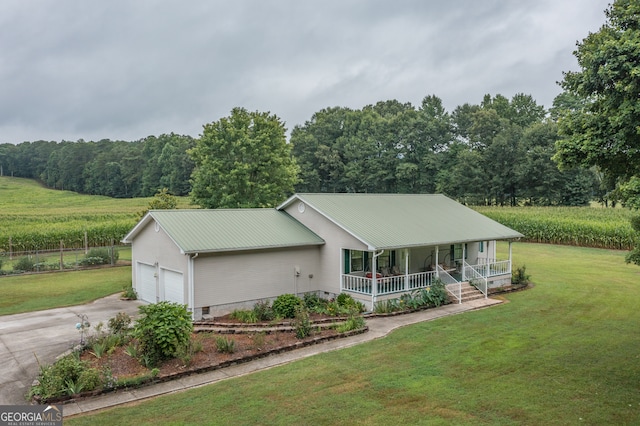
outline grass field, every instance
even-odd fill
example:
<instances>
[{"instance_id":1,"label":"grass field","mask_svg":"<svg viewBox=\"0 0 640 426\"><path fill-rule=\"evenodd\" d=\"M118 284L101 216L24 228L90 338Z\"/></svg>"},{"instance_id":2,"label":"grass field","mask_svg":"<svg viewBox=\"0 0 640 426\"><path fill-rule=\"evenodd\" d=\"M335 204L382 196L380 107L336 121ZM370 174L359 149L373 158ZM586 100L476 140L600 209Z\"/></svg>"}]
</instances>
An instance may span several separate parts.
<instances>
[{"instance_id":1,"label":"grass field","mask_svg":"<svg viewBox=\"0 0 640 426\"><path fill-rule=\"evenodd\" d=\"M597 249L518 243L513 248L515 266L525 264L535 283L533 289L505 296L508 302L496 307L409 326L396 331L385 338L351 348L319 355L280 367L196 389L65 421L69 425L124 424L368 424L501 425L640 424L640 340L638 336L640 267L624 264L624 252Z\"/></svg>"},{"instance_id":2,"label":"grass field","mask_svg":"<svg viewBox=\"0 0 640 426\"><path fill-rule=\"evenodd\" d=\"M131 267L126 266L80 271L47 273L0 277L0 287L2 294L0 301L0 315L5 315L83 304L121 291L131 284Z\"/></svg>"}]
</instances>

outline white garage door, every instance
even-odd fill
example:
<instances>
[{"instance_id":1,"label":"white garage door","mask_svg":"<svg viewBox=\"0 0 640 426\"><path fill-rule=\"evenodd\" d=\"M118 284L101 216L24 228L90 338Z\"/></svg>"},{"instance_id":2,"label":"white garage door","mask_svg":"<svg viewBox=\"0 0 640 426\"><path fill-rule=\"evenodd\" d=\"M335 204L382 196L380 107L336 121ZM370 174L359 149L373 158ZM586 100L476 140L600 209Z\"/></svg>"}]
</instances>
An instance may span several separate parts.
<instances>
[{"instance_id":1,"label":"white garage door","mask_svg":"<svg viewBox=\"0 0 640 426\"><path fill-rule=\"evenodd\" d=\"M138 263L138 273L136 290L139 299L152 303L157 303L156 285L155 268L154 266L141 263Z\"/></svg>"},{"instance_id":2,"label":"white garage door","mask_svg":"<svg viewBox=\"0 0 640 426\"><path fill-rule=\"evenodd\" d=\"M161 269L161 286L163 290L163 300L177 303L184 304L184 288L183 273L164 269Z\"/></svg>"}]
</instances>

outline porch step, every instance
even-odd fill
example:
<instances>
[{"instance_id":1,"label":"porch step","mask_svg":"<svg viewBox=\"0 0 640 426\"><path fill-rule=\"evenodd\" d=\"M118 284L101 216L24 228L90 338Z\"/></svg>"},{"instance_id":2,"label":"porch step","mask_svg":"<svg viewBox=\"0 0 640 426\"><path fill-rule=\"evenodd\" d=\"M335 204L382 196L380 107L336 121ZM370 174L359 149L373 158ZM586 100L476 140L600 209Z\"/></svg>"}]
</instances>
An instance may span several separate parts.
<instances>
[{"instance_id":1,"label":"porch step","mask_svg":"<svg viewBox=\"0 0 640 426\"><path fill-rule=\"evenodd\" d=\"M463 282L461 285L461 298L463 303L473 300L480 299L485 297L483 293L474 286L471 285L467 282ZM458 301L453 295L449 294L449 299L451 303L458 303Z\"/></svg>"}]
</instances>

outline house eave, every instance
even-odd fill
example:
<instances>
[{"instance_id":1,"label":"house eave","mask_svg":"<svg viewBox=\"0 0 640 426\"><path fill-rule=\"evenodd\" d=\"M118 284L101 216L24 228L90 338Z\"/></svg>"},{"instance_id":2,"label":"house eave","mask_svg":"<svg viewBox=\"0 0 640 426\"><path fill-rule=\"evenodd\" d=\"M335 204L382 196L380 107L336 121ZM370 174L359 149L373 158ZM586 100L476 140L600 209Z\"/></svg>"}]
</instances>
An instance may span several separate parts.
<instances>
[{"instance_id":1,"label":"house eave","mask_svg":"<svg viewBox=\"0 0 640 426\"><path fill-rule=\"evenodd\" d=\"M203 254L215 254L233 252L254 251L258 250L281 249L301 247L311 247L320 246L325 244L325 242L319 242L317 243L308 243L296 244L276 245L254 246L240 247L236 247L213 249L205 249L201 248L197 249L183 250L181 248L181 254L189 255L198 253Z\"/></svg>"}]
</instances>

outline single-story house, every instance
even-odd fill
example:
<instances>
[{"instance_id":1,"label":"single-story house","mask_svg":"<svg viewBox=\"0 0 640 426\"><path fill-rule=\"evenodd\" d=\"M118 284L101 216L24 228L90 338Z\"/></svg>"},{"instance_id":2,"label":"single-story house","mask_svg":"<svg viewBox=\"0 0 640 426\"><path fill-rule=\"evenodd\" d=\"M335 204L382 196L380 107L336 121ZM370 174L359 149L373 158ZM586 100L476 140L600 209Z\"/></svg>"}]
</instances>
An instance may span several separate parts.
<instances>
[{"instance_id":1,"label":"single-story house","mask_svg":"<svg viewBox=\"0 0 640 426\"><path fill-rule=\"evenodd\" d=\"M460 282L471 281L486 295L489 288L511 283L511 242L523 235L442 195L372 194L296 194L274 209L154 210L147 213L122 241L132 245L132 283L140 299L152 303L165 300L186 304L195 319L225 314L235 309L252 307L257 301L271 299L285 293L299 294L314 293L324 297L333 297L342 292L348 293L371 309L376 302L429 286L436 278L445 283L452 296L460 300ZM499 239L509 241L509 259L496 259L496 243Z\"/></svg>"}]
</instances>

